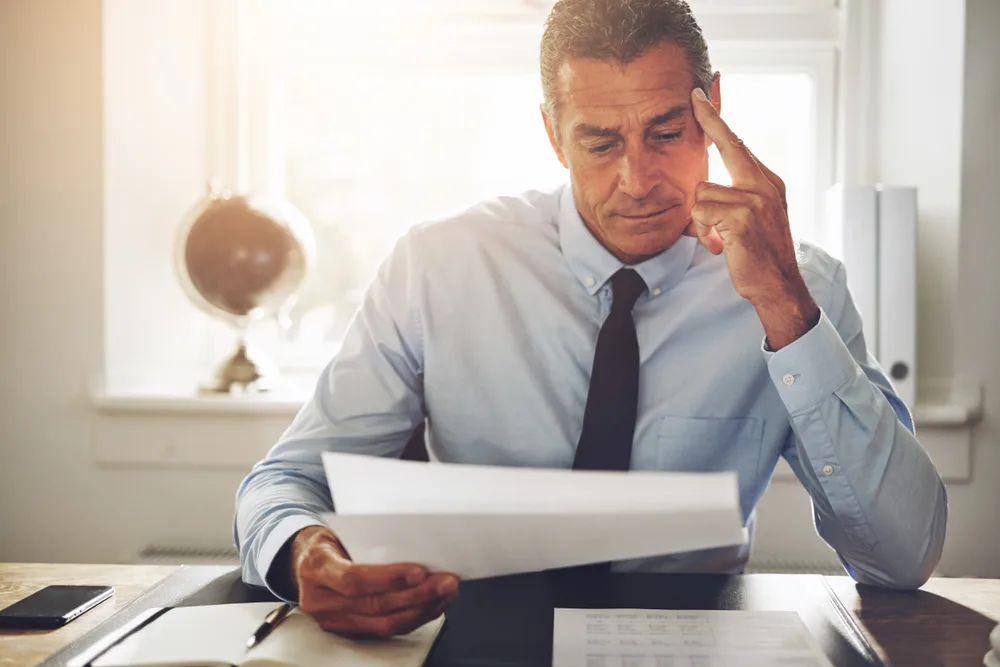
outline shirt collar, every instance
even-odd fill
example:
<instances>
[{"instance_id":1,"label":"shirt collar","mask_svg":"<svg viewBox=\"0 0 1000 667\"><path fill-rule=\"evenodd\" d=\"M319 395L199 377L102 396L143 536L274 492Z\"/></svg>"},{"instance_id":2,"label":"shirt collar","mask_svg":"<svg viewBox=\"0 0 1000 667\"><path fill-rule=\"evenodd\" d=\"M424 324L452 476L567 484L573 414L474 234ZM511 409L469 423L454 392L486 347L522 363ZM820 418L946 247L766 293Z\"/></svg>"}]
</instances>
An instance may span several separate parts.
<instances>
[{"instance_id":1,"label":"shirt collar","mask_svg":"<svg viewBox=\"0 0 1000 667\"><path fill-rule=\"evenodd\" d=\"M592 296L609 280L611 276L625 265L604 248L586 227L576 207L571 186L566 184L561 191L558 218L561 249L576 277ZM694 237L682 236L674 245L658 255L638 264L628 267L637 271L646 283L649 296L656 296L677 284L690 266L698 242Z\"/></svg>"}]
</instances>

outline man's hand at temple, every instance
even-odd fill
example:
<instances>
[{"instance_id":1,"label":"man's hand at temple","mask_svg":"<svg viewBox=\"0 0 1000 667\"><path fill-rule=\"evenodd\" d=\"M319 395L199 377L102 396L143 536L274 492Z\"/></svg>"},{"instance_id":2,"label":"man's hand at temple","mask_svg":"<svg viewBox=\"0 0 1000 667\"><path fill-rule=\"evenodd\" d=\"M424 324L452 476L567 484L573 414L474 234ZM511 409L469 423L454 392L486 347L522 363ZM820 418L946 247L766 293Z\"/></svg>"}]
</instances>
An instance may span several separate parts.
<instances>
[{"instance_id":1,"label":"man's hand at temple","mask_svg":"<svg viewBox=\"0 0 1000 667\"><path fill-rule=\"evenodd\" d=\"M769 345L774 351L786 346L809 331L819 319L819 310L800 273L788 219L784 182L755 158L751 152L728 126L699 87L691 94L695 118L708 138L716 144L733 181L731 187L705 182L698 185L688 233L696 236L710 252L717 255L724 252L730 276L738 293L753 305L764 327Z\"/></svg>"},{"instance_id":2,"label":"man's hand at temple","mask_svg":"<svg viewBox=\"0 0 1000 667\"><path fill-rule=\"evenodd\" d=\"M458 596L458 578L450 573L431 573L418 564L365 565L353 563L335 535L326 527L314 526L303 529L295 535L291 548L291 567L301 609L315 618L324 630L347 636L388 636L408 633L441 615Z\"/></svg>"}]
</instances>

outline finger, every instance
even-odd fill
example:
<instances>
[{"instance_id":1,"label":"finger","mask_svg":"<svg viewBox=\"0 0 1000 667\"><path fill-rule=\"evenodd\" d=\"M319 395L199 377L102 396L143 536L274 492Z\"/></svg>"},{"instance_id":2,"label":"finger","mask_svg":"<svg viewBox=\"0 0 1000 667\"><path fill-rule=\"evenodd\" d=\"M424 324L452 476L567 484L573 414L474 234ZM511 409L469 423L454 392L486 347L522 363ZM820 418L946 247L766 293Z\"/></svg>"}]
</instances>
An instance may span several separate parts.
<instances>
[{"instance_id":1,"label":"finger","mask_svg":"<svg viewBox=\"0 0 1000 667\"><path fill-rule=\"evenodd\" d=\"M732 222L747 220L747 208L745 204L710 201L700 201L692 207L691 216L696 225L707 228L721 229L719 231L726 231Z\"/></svg>"},{"instance_id":2,"label":"finger","mask_svg":"<svg viewBox=\"0 0 1000 667\"><path fill-rule=\"evenodd\" d=\"M455 600L443 600L437 605L426 609L424 613L419 616L410 623L404 624L398 628L398 634L407 634L414 631L424 625L441 616L451 604Z\"/></svg>"},{"instance_id":3,"label":"finger","mask_svg":"<svg viewBox=\"0 0 1000 667\"><path fill-rule=\"evenodd\" d=\"M724 121L700 88L695 88L692 93L693 107L695 118L707 136L715 142L725 165L735 185L755 185L766 179L753 158L743 143Z\"/></svg>"},{"instance_id":4,"label":"finger","mask_svg":"<svg viewBox=\"0 0 1000 667\"><path fill-rule=\"evenodd\" d=\"M716 229L712 226L702 224L692 218L692 220L685 229L684 233L689 236L697 237L699 241L708 251L715 255L721 254L724 246L721 237Z\"/></svg>"},{"instance_id":5,"label":"finger","mask_svg":"<svg viewBox=\"0 0 1000 667\"><path fill-rule=\"evenodd\" d=\"M432 576L416 587L401 591L379 594L350 597L332 594L316 604L308 611L314 615L335 612L375 616L389 614L409 608L430 606L458 596L458 581L454 576L441 574Z\"/></svg>"},{"instance_id":6,"label":"finger","mask_svg":"<svg viewBox=\"0 0 1000 667\"><path fill-rule=\"evenodd\" d=\"M762 204L761 196L756 193L741 189L703 181L695 187L695 202L709 201L754 206Z\"/></svg>"},{"instance_id":7,"label":"finger","mask_svg":"<svg viewBox=\"0 0 1000 667\"><path fill-rule=\"evenodd\" d=\"M387 637L398 634L397 628L407 627L427 613L422 609L412 608L391 614L380 616L357 615L338 613L316 616L317 622L322 629L349 637Z\"/></svg>"},{"instance_id":8,"label":"finger","mask_svg":"<svg viewBox=\"0 0 1000 667\"><path fill-rule=\"evenodd\" d=\"M786 186L783 180L771 170L748 149L749 152L756 162L758 167L768 181L775 189L778 193L787 212L787 201Z\"/></svg>"},{"instance_id":9,"label":"finger","mask_svg":"<svg viewBox=\"0 0 1000 667\"><path fill-rule=\"evenodd\" d=\"M414 563L404 563L385 565L374 565L352 564L347 566L333 562L316 573L316 578L326 587L342 595L350 597L402 591L418 585L427 579L428 573L421 565Z\"/></svg>"},{"instance_id":10,"label":"finger","mask_svg":"<svg viewBox=\"0 0 1000 667\"><path fill-rule=\"evenodd\" d=\"M752 218L751 209L744 203L729 203L709 201L700 201L691 209L691 216L700 240L707 249L715 254L721 253L725 247L724 239L727 232L731 232L735 224L746 225Z\"/></svg>"},{"instance_id":11,"label":"finger","mask_svg":"<svg viewBox=\"0 0 1000 667\"><path fill-rule=\"evenodd\" d=\"M386 637L408 633L442 614L447 605L444 602L421 608L412 608L381 616L334 613L317 616L316 620L322 629L349 637Z\"/></svg>"}]
</instances>

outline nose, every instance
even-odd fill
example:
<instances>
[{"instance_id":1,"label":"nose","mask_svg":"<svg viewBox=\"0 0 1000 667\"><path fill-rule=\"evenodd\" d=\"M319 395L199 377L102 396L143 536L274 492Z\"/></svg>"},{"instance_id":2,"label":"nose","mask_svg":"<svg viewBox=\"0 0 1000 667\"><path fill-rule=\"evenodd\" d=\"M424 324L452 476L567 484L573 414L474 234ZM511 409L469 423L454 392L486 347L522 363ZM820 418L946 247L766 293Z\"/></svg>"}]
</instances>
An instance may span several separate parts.
<instances>
[{"instance_id":1,"label":"nose","mask_svg":"<svg viewBox=\"0 0 1000 667\"><path fill-rule=\"evenodd\" d=\"M641 145L628 150L622 158L620 163L619 186L620 190L634 199L640 200L646 198L656 186L658 182L658 176L653 152Z\"/></svg>"}]
</instances>

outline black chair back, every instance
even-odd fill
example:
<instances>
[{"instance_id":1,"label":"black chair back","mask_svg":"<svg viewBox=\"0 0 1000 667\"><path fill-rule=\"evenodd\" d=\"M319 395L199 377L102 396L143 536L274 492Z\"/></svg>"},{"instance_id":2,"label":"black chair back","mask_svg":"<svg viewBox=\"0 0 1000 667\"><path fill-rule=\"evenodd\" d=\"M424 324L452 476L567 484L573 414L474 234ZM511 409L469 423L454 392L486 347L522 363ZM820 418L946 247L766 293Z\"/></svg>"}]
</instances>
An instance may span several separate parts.
<instances>
[{"instance_id":1,"label":"black chair back","mask_svg":"<svg viewBox=\"0 0 1000 667\"><path fill-rule=\"evenodd\" d=\"M425 424L421 423L414 432L408 441L401 457L402 460L425 462L429 462L429 456L426 445L425 438Z\"/></svg>"}]
</instances>

